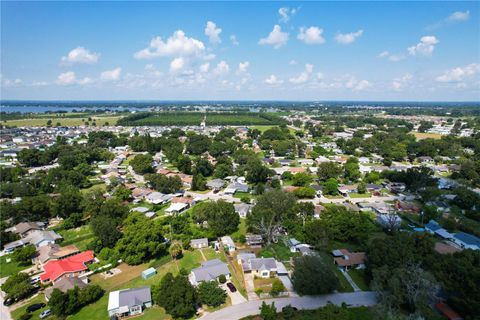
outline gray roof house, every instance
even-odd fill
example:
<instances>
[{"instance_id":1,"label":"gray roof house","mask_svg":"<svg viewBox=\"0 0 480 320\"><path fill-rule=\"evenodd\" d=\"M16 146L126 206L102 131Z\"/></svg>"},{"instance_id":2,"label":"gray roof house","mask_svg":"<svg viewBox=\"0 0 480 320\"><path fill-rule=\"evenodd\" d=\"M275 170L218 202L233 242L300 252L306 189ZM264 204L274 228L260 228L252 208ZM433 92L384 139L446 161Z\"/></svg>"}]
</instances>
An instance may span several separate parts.
<instances>
[{"instance_id":1,"label":"gray roof house","mask_svg":"<svg viewBox=\"0 0 480 320\"><path fill-rule=\"evenodd\" d=\"M201 266L192 270L189 276L189 280L193 286L197 286L200 282L205 281L209 281L216 280L219 276L223 274L228 280L230 276L230 272L226 263L223 262L218 259L215 259L203 262Z\"/></svg>"},{"instance_id":2,"label":"gray roof house","mask_svg":"<svg viewBox=\"0 0 480 320\"><path fill-rule=\"evenodd\" d=\"M223 188L225 183L224 180L220 179L214 179L206 183L206 187L210 189L219 190Z\"/></svg>"},{"instance_id":3,"label":"gray roof house","mask_svg":"<svg viewBox=\"0 0 480 320\"><path fill-rule=\"evenodd\" d=\"M233 194L237 192L249 193L249 187L247 184L243 184L236 182L228 185L225 190L225 194Z\"/></svg>"},{"instance_id":4,"label":"gray roof house","mask_svg":"<svg viewBox=\"0 0 480 320\"><path fill-rule=\"evenodd\" d=\"M208 238L201 238L199 239L192 239L190 242L190 246L193 248L197 249L204 248L208 247Z\"/></svg>"},{"instance_id":5,"label":"gray roof house","mask_svg":"<svg viewBox=\"0 0 480 320\"><path fill-rule=\"evenodd\" d=\"M237 255L237 261L242 267L244 273L251 273L258 277L267 278L273 273L275 274L277 271L277 261L273 258L256 258L255 253L241 253Z\"/></svg>"},{"instance_id":6,"label":"gray roof house","mask_svg":"<svg viewBox=\"0 0 480 320\"><path fill-rule=\"evenodd\" d=\"M247 215L251 210L253 207L253 205L244 203L236 203L235 205L234 203L235 212L237 212L241 218L245 218Z\"/></svg>"},{"instance_id":7,"label":"gray roof house","mask_svg":"<svg viewBox=\"0 0 480 320\"><path fill-rule=\"evenodd\" d=\"M41 230L43 231L34 231L29 234L25 239L26 240L37 248L50 244L53 244L58 240L63 238L60 235L53 231L47 230L49 231L45 231Z\"/></svg>"},{"instance_id":8,"label":"gray roof house","mask_svg":"<svg viewBox=\"0 0 480 320\"><path fill-rule=\"evenodd\" d=\"M143 313L144 309L152 306L151 292L149 287L143 287L139 288L128 289L110 292L109 296L108 305L108 311L109 317L117 316L118 318L136 315Z\"/></svg>"}]
</instances>

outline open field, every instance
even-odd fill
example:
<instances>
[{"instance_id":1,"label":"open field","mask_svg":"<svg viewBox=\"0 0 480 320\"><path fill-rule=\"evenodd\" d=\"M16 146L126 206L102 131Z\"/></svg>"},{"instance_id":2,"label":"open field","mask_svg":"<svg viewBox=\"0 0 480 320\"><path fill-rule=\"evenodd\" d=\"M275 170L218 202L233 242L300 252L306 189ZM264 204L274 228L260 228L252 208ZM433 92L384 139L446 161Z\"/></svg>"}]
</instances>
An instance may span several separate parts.
<instances>
[{"instance_id":1,"label":"open field","mask_svg":"<svg viewBox=\"0 0 480 320\"><path fill-rule=\"evenodd\" d=\"M56 126L57 122L62 126L80 126L85 124L82 119L86 122L88 122L88 116L81 118L72 118L58 117L54 116L47 118L33 118L29 119L7 120L1 123L8 126L24 127L47 126L47 120L52 120L52 126ZM107 123L110 125L115 125L120 117L118 116L107 116L103 117L93 116L90 125L95 121L97 126L103 126Z\"/></svg>"},{"instance_id":2,"label":"open field","mask_svg":"<svg viewBox=\"0 0 480 320\"><path fill-rule=\"evenodd\" d=\"M30 266L20 266L17 262L13 261L11 253L10 255L5 255L0 257L0 278L1 278L15 274L20 271L28 268ZM11 261L7 263L6 261L7 259L11 259Z\"/></svg>"},{"instance_id":3,"label":"open field","mask_svg":"<svg viewBox=\"0 0 480 320\"><path fill-rule=\"evenodd\" d=\"M59 234L65 239L59 244L62 246L71 245L75 245L78 249L82 251L87 249L87 245L90 243L94 236L91 230L89 224L75 229L63 230L59 231Z\"/></svg>"},{"instance_id":4,"label":"open field","mask_svg":"<svg viewBox=\"0 0 480 320\"><path fill-rule=\"evenodd\" d=\"M429 133L412 132L413 135L419 140L430 138L433 139L439 139L443 136L441 134Z\"/></svg>"},{"instance_id":5,"label":"open field","mask_svg":"<svg viewBox=\"0 0 480 320\"><path fill-rule=\"evenodd\" d=\"M31 299L20 307L10 312L13 319L19 319L22 315L26 313L26 311L27 307L33 304L38 303L43 303L47 304L47 302L43 294L39 294ZM39 316L41 312L49 308L48 307L47 305L46 307L39 309L32 313L32 319L39 319Z\"/></svg>"},{"instance_id":6,"label":"open field","mask_svg":"<svg viewBox=\"0 0 480 320\"><path fill-rule=\"evenodd\" d=\"M285 122L280 118L272 114L243 112L239 113L207 113L205 119L205 113L197 112L166 112L162 113L144 113L128 116L120 120L117 124L128 126L140 126L144 125L157 126L161 126L176 125L183 126L187 125L198 126L205 120L207 125L277 125Z\"/></svg>"}]
</instances>

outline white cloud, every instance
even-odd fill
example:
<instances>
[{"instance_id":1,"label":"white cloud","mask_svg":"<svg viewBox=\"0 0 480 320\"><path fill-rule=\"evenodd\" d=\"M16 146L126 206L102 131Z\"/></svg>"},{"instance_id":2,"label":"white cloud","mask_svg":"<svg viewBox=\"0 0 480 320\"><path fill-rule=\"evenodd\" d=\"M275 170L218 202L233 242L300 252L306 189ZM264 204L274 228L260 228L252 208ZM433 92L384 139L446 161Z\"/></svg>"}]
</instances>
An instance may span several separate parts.
<instances>
[{"instance_id":1,"label":"white cloud","mask_svg":"<svg viewBox=\"0 0 480 320\"><path fill-rule=\"evenodd\" d=\"M462 67L457 67L449 70L434 79L438 82L459 82L467 80L475 76L480 73L480 63L473 63Z\"/></svg>"},{"instance_id":2,"label":"white cloud","mask_svg":"<svg viewBox=\"0 0 480 320\"><path fill-rule=\"evenodd\" d=\"M357 80L356 77L350 75L346 75L345 78L343 85L345 88L350 89L353 91L362 91L372 87L372 83L367 80Z\"/></svg>"},{"instance_id":3,"label":"white cloud","mask_svg":"<svg viewBox=\"0 0 480 320\"><path fill-rule=\"evenodd\" d=\"M457 11L451 14L447 19L447 21L454 22L461 22L469 20L470 16L470 12L468 10L464 12L458 11Z\"/></svg>"},{"instance_id":4,"label":"white cloud","mask_svg":"<svg viewBox=\"0 0 480 320\"><path fill-rule=\"evenodd\" d=\"M206 26L205 29L205 35L209 37L209 41L214 44L218 44L221 43L220 34L222 31L222 29L217 27L215 23L211 21L208 21Z\"/></svg>"},{"instance_id":5,"label":"white cloud","mask_svg":"<svg viewBox=\"0 0 480 320\"><path fill-rule=\"evenodd\" d=\"M380 58L387 58L389 61L396 62L406 59L404 55L400 55L392 54L388 51L383 51L377 56Z\"/></svg>"},{"instance_id":6,"label":"white cloud","mask_svg":"<svg viewBox=\"0 0 480 320\"><path fill-rule=\"evenodd\" d=\"M305 66L305 70L299 75L297 77L293 77L289 79L289 82L293 84L301 84L306 83L310 78L311 73L312 75L313 69L313 65L311 64L306 64Z\"/></svg>"},{"instance_id":7,"label":"white cloud","mask_svg":"<svg viewBox=\"0 0 480 320\"><path fill-rule=\"evenodd\" d=\"M206 73L207 73L209 69L210 65L208 62L206 63L205 63L201 65L200 66L199 70L201 71L199 72Z\"/></svg>"},{"instance_id":8,"label":"white cloud","mask_svg":"<svg viewBox=\"0 0 480 320\"><path fill-rule=\"evenodd\" d=\"M78 80L78 84L81 85L87 85L93 83L93 79L89 78L90 77L85 77L82 79Z\"/></svg>"},{"instance_id":9,"label":"white cloud","mask_svg":"<svg viewBox=\"0 0 480 320\"><path fill-rule=\"evenodd\" d=\"M340 33L335 36L335 39L338 43L343 44L350 44L352 43L363 34L363 30L357 30L359 31L344 34Z\"/></svg>"},{"instance_id":10,"label":"white cloud","mask_svg":"<svg viewBox=\"0 0 480 320\"><path fill-rule=\"evenodd\" d=\"M397 91L401 91L407 86L408 86L413 77L410 73L407 73L402 76L403 77L393 79L391 86L392 86L393 90Z\"/></svg>"},{"instance_id":11,"label":"white cloud","mask_svg":"<svg viewBox=\"0 0 480 320\"><path fill-rule=\"evenodd\" d=\"M291 17L293 17L299 10L299 8L294 8L282 7L278 10L278 14L280 15L280 22L281 22L285 23L289 21Z\"/></svg>"},{"instance_id":12,"label":"white cloud","mask_svg":"<svg viewBox=\"0 0 480 320\"><path fill-rule=\"evenodd\" d=\"M232 44L232 45L237 46L239 46L239 42L236 37L236 35L232 35L234 34L230 35L230 40Z\"/></svg>"},{"instance_id":13,"label":"white cloud","mask_svg":"<svg viewBox=\"0 0 480 320\"><path fill-rule=\"evenodd\" d=\"M134 57L138 59L145 59L157 57L164 57L168 56L173 57L199 57L205 55L205 46L202 41L192 38L187 37L182 30L177 30L164 42L161 37L156 37L151 40L149 47L139 51L134 54Z\"/></svg>"},{"instance_id":14,"label":"white cloud","mask_svg":"<svg viewBox=\"0 0 480 320\"><path fill-rule=\"evenodd\" d=\"M230 69L229 65L224 61L223 60L219 62L213 71L216 75L222 75L228 73Z\"/></svg>"},{"instance_id":15,"label":"white cloud","mask_svg":"<svg viewBox=\"0 0 480 320\"><path fill-rule=\"evenodd\" d=\"M326 40L322 37L323 29L314 26L308 27L310 28L301 27L298 36L297 34L297 38L305 43L310 45L313 44L323 44Z\"/></svg>"},{"instance_id":16,"label":"white cloud","mask_svg":"<svg viewBox=\"0 0 480 320\"><path fill-rule=\"evenodd\" d=\"M289 65L296 65L299 63L295 60L293 59L289 61Z\"/></svg>"},{"instance_id":17,"label":"white cloud","mask_svg":"<svg viewBox=\"0 0 480 320\"><path fill-rule=\"evenodd\" d=\"M414 56L419 55L427 56L431 56L435 48L435 45L439 43L439 40L434 36L423 36L420 40L420 41L417 45L409 47L408 50L409 54Z\"/></svg>"},{"instance_id":18,"label":"white cloud","mask_svg":"<svg viewBox=\"0 0 480 320\"><path fill-rule=\"evenodd\" d=\"M107 70L101 73L100 75L100 79L103 81L116 81L120 79L120 77L122 69L119 67L116 68L111 70Z\"/></svg>"},{"instance_id":19,"label":"white cloud","mask_svg":"<svg viewBox=\"0 0 480 320\"><path fill-rule=\"evenodd\" d=\"M37 87L47 86L48 84L48 82L44 81L33 81L32 84L32 86Z\"/></svg>"},{"instance_id":20,"label":"white cloud","mask_svg":"<svg viewBox=\"0 0 480 320\"><path fill-rule=\"evenodd\" d=\"M180 57L172 60L170 64L170 72L173 73L177 73L183 69L185 65L185 59L181 57Z\"/></svg>"},{"instance_id":21,"label":"white cloud","mask_svg":"<svg viewBox=\"0 0 480 320\"><path fill-rule=\"evenodd\" d=\"M247 70L249 66L249 61L244 61L246 62L240 62L238 66L237 73L238 74L242 74L247 73Z\"/></svg>"},{"instance_id":22,"label":"white cloud","mask_svg":"<svg viewBox=\"0 0 480 320\"><path fill-rule=\"evenodd\" d=\"M272 74L264 80L264 84L265 83L269 85L279 85L283 83L283 80L277 79L277 77L276 76Z\"/></svg>"},{"instance_id":23,"label":"white cloud","mask_svg":"<svg viewBox=\"0 0 480 320\"><path fill-rule=\"evenodd\" d=\"M79 47L73 49L69 52L67 56L63 56L61 59L61 63L64 65L68 65L76 63L90 64L94 64L97 63L100 56L100 54L96 53L92 53L88 50L83 47L79 46Z\"/></svg>"},{"instance_id":24,"label":"white cloud","mask_svg":"<svg viewBox=\"0 0 480 320\"><path fill-rule=\"evenodd\" d=\"M288 42L289 35L285 32L282 32L281 28L279 25L275 25L272 30L266 38L264 38L260 39L258 43L261 45L271 45L276 49L277 49L284 45Z\"/></svg>"},{"instance_id":25,"label":"white cloud","mask_svg":"<svg viewBox=\"0 0 480 320\"><path fill-rule=\"evenodd\" d=\"M76 83L76 76L74 72L73 71L69 71L64 73L63 73L58 76L56 82L58 85L62 85L64 86L68 85L72 85Z\"/></svg>"},{"instance_id":26,"label":"white cloud","mask_svg":"<svg viewBox=\"0 0 480 320\"><path fill-rule=\"evenodd\" d=\"M12 79L8 79L4 78L6 79L2 79L2 86L7 87L14 87L19 86L23 84L23 81L21 79L17 78L13 80Z\"/></svg>"}]
</instances>

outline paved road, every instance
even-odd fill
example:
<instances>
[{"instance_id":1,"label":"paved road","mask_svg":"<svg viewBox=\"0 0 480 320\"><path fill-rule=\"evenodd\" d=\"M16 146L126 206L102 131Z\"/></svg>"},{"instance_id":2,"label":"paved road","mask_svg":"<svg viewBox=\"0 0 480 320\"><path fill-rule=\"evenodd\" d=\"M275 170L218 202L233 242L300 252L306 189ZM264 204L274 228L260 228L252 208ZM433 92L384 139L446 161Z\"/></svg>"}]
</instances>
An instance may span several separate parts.
<instances>
[{"instance_id":1,"label":"paved road","mask_svg":"<svg viewBox=\"0 0 480 320\"><path fill-rule=\"evenodd\" d=\"M3 320L9 320L13 319L11 317L9 308L3 305L5 294L4 292L0 290L0 319ZM0 285L4 283L6 281L7 277L0 279Z\"/></svg>"},{"instance_id":2,"label":"paved road","mask_svg":"<svg viewBox=\"0 0 480 320\"><path fill-rule=\"evenodd\" d=\"M346 303L351 306L372 306L376 304L376 292L354 292L352 293L339 293L312 297L311 296L271 299L269 299L258 301L249 301L245 303L228 307L212 313L207 314L200 318L203 320L222 320L226 319L233 320L237 320L250 315L260 314L259 308L264 300L268 304L274 302L278 312L279 311L288 304L299 309L316 309L324 306L329 302L339 305Z\"/></svg>"}]
</instances>

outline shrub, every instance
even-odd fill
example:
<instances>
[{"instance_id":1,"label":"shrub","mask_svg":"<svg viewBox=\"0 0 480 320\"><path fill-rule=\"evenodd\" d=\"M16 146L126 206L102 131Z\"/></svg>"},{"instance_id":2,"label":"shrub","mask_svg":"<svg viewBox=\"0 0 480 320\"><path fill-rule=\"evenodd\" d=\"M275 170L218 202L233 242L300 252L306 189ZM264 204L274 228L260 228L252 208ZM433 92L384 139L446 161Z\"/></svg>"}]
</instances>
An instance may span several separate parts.
<instances>
[{"instance_id":1,"label":"shrub","mask_svg":"<svg viewBox=\"0 0 480 320\"><path fill-rule=\"evenodd\" d=\"M222 284L224 284L227 280L225 275L223 274L222 274L218 277L218 281Z\"/></svg>"}]
</instances>

